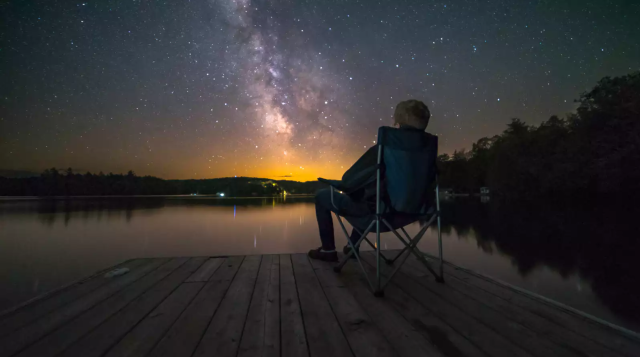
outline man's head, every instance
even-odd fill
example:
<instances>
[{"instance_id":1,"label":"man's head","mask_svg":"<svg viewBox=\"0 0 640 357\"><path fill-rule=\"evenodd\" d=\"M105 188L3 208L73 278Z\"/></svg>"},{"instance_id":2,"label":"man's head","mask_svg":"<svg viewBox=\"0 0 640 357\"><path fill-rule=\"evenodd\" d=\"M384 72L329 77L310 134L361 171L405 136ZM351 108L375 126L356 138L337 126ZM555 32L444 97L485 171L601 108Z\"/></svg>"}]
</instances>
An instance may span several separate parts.
<instances>
[{"instance_id":1,"label":"man's head","mask_svg":"<svg viewBox=\"0 0 640 357\"><path fill-rule=\"evenodd\" d=\"M410 126L421 130L425 130L428 124L430 116L430 112L427 106L422 102L414 99L400 102L396 107L394 114L394 124Z\"/></svg>"}]
</instances>

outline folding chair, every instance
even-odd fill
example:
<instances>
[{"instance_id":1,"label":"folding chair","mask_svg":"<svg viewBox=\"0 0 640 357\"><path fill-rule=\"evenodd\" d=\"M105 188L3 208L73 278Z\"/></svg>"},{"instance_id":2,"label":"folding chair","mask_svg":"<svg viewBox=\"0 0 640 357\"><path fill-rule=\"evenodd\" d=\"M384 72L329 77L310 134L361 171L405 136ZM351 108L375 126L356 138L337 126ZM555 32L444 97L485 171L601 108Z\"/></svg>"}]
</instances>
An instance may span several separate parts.
<instances>
[{"instance_id":1,"label":"folding chair","mask_svg":"<svg viewBox=\"0 0 640 357\"><path fill-rule=\"evenodd\" d=\"M338 274L354 254L374 294L379 297L384 295L384 289L405 262L411 253L417 257L435 277L438 282L443 282L443 256L440 223L440 208L438 194L436 162L438 142L437 137L423 131L403 128L380 127L378 133L378 154L376 174L376 213L369 216L371 219L366 227L352 225L360 237L355 244L351 241L340 215L336 213L337 218L351 248L349 253L334 269ZM438 273L417 246L428 228L437 219L438 239ZM405 246L399 254L390 260L381 253L380 232L392 232ZM358 249L364 240L374 249L376 256L376 272L375 283L370 279L363 265ZM402 255L403 257L384 283L382 283L380 266L381 258L389 265L394 264ZM418 220L426 222L415 236L411 237L403 227ZM374 224L376 235L375 245L366 237L372 231ZM435 210L430 197L430 192L435 183ZM331 196L333 205L333 193L338 189L331 185ZM404 238L396 230L402 230ZM351 222L349 216L344 218ZM403 256L406 251L410 253Z\"/></svg>"}]
</instances>

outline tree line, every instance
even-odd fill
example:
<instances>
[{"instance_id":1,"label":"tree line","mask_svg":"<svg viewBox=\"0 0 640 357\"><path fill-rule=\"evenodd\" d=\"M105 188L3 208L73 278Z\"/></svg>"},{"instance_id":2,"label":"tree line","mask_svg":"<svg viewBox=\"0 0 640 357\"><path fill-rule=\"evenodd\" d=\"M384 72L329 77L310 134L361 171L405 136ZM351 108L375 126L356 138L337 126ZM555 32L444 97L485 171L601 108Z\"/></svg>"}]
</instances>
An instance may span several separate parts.
<instances>
[{"instance_id":1,"label":"tree line","mask_svg":"<svg viewBox=\"0 0 640 357\"><path fill-rule=\"evenodd\" d=\"M272 196L284 193L307 194L314 194L323 184L316 182L298 182L294 181L241 177L193 180L165 180L151 176L137 176L132 170L125 174L102 173L94 174L88 172L84 174L74 173L71 168L62 171L52 168L44 171L39 177L17 178L10 178L0 177L0 196L119 196L142 195L189 195L193 194L208 195L222 194L226 197Z\"/></svg>"},{"instance_id":2,"label":"tree line","mask_svg":"<svg viewBox=\"0 0 640 357\"><path fill-rule=\"evenodd\" d=\"M443 154L438 157L440 186L459 192L475 193L483 186L489 187L492 192L508 196L572 195L591 194L640 194L640 71L625 76L601 79L593 89L579 95L577 111L563 118L552 116L537 126L530 125L517 118L513 118L501 135L481 138L473 144L470 151L462 150L456 151L451 155Z\"/></svg>"}]
</instances>

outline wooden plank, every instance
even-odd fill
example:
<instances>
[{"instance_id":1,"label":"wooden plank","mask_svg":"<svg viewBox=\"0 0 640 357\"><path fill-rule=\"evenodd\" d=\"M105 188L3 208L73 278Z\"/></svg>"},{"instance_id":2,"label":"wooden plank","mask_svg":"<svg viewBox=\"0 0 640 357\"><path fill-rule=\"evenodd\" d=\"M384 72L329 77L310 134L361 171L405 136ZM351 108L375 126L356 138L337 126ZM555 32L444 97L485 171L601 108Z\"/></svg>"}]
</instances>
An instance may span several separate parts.
<instances>
[{"instance_id":1,"label":"wooden plank","mask_svg":"<svg viewBox=\"0 0 640 357\"><path fill-rule=\"evenodd\" d=\"M620 332L583 317L562 309L545 301L537 299L530 295L519 291L485 276L467 270L445 261L445 273L447 277L454 277L507 301L517 306L541 317L556 325L580 335L603 346L630 357L639 355L640 347L640 342ZM408 259L418 259L412 257Z\"/></svg>"},{"instance_id":2,"label":"wooden plank","mask_svg":"<svg viewBox=\"0 0 640 357\"><path fill-rule=\"evenodd\" d=\"M203 264L206 258L175 258L177 268L165 274L159 274L155 283L150 283L149 288L139 288L135 298L123 308L104 319L105 313L101 313L73 324L67 328L54 334L55 340L47 344L40 344L40 348L31 355L57 354L64 350L63 355L68 356L81 356L86 357L101 356L168 296L186 279ZM89 331L93 326L97 327L80 339L74 336L81 335L83 330ZM105 312L114 310L107 305L103 308ZM114 302L113 306L119 306L121 302ZM105 321L98 326L100 320Z\"/></svg>"},{"instance_id":3,"label":"wooden plank","mask_svg":"<svg viewBox=\"0 0 640 357\"><path fill-rule=\"evenodd\" d=\"M343 356L352 356L353 354L345 336L334 314L306 256L301 254L291 255L296 285L300 302L305 330L310 353L311 357L320 356L330 356L334 357Z\"/></svg>"},{"instance_id":4,"label":"wooden plank","mask_svg":"<svg viewBox=\"0 0 640 357\"><path fill-rule=\"evenodd\" d=\"M149 355L155 357L162 356L191 356L215 313L243 261L244 257L229 257L212 276L202 289L152 351Z\"/></svg>"},{"instance_id":5,"label":"wooden plank","mask_svg":"<svg viewBox=\"0 0 640 357\"><path fill-rule=\"evenodd\" d=\"M416 283L410 278L401 272L395 275L393 282L404 291L432 313L440 318L488 354L494 356L526 356L531 357L532 355L517 345L508 340L499 333L489 328L464 312L457 306L451 304L421 285ZM363 253L361 258L371 266L375 266L375 257L371 254ZM390 273L391 268L383 264L382 267L382 273L386 276Z\"/></svg>"},{"instance_id":6,"label":"wooden plank","mask_svg":"<svg viewBox=\"0 0 640 357\"><path fill-rule=\"evenodd\" d=\"M72 321L62 326L50 334L41 339L21 352L18 356L51 356L60 353L95 328L111 317L149 289L154 285L186 262L189 258L174 258L161 266L157 269L120 292L105 300L86 312L82 314Z\"/></svg>"},{"instance_id":7,"label":"wooden plank","mask_svg":"<svg viewBox=\"0 0 640 357\"><path fill-rule=\"evenodd\" d=\"M238 356L279 356L279 343L274 345L275 338L268 347L266 343L266 334L268 330L274 330L279 332L280 327L279 320L267 319L267 309L274 307L273 301L269 302L270 285L272 281L272 264L274 257L270 255L265 255L262 259L250 306L238 352ZM279 259L276 255L275 260ZM279 341L279 333L277 337Z\"/></svg>"},{"instance_id":8,"label":"wooden plank","mask_svg":"<svg viewBox=\"0 0 640 357\"><path fill-rule=\"evenodd\" d=\"M193 282L195 283L182 284L141 322L108 352L105 356L145 356L155 345L162 336L171 326L186 307L192 300L205 284L204 282ZM88 356L85 354L68 354L71 356Z\"/></svg>"},{"instance_id":9,"label":"wooden plank","mask_svg":"<svg viewBox=\"0 0 640 357\"><path fill-rule=\"evenodd\" d=\"M420 273L420 271L410 266L404 265L401 269L401 273L411 277L414 282L423 286L450 303L456 306L466 313L500 334L533 355L541 357L552 356L562 357L565 356L577 356L575 349L570 349L554 343L544 336L533 330L502 314L500 310L493 307L485 302L474 299L454 289L449 284L439 284L432 278L427 279L425 275Z\"/></svg>"},{"instance_id":10,"label":"wooden plank","mask_svg":"<svg viewBox=\"0 0 640 357\"><path fill-rule=\"evenodd\" d=\"M369 317L374 324L393 346L398 355L410 357L417 356L429 356L440 357L454 355L449 353L445 354L439 351L435 344L431 343L429 339L423 337L418 330L411 325L386 299L375 298L368 288L360 269L353 264L348 264L344 267L339 275L332 271L333 264L312 261L313 266L322 269L329 269L328 273L333 275L332 280L339 280ZM460 352L457 356L463 356Z\"/></svg>"},{"instance_id":11,"label":"wooden plank","mask_svg":"<svg viewBox=\"0 0 640 357\"><path fill-rule=\"evenodd\" d=\"M426 309L414 299L408 295L394 284L387 286L385 290L385 295L383 299L373 297L368 284L363 277L359 279L359 284L354 285L360 288L358 295L368 296L376 301L382 301L385 306L389 305L412 326L416 332L420 333L425 341L427 341L445 356L456 357L485 357L488 355L480 349L464 336L438 317ZM360 275L360 268L347 264L343 270L349 272L350 269L357 270ZM369 274L375 274L374 268L365 263L365 267Z\"/></svg>"},{"instance_id":12,"label":"wooden plank","mask_svg":"<svg viewBox=\"0 0 640 357\"><path fill-rule=\"evenodd\" d=\"M362 308L355 298L349 293L344 283L333 270L334 263L321 262L316 260L310 260L305 255L301 255L309 260L319 281L321 286L344 333L354 354L358 356L397 356L396 352L385 336L378 328L371 318Z\"/></svg>"},{"instance_id":13,"label":"wooden plank","mask_svg":"<svg viewBox=\"0 0 640 357\"><path fill-rule=\"evenodd\" d=\"M37 296L4 310L0 311L0 320L1 320L28 306L33 306L42 300L46 299L64 291L78 284L82 284L97 277L103 276L106 273L123 265L136 261L143 261L148 260L145 258L140 258L136 259L129 259L115 265L97 271L90 275L81 278L66 284L43 293Z\"/></svg>"},{"instance_id":14,"label":"wooden plank","mask_svg":"<svg viewBox=\"0 0 640 357\"><path fill-rule=\"evenodd\" d=\"M193 275L186 280L186 282L205 282L209 280L209 279L225 260L225 258L211 258L205 262Z\"/></svg>"},{"instance_id":15,"label":"wooden plank","mask_svg":"<svg viewBox=\"0 0 640 357\"><path fill-rule=\"evenodd\" d=\"M274 255L272 258L269 287L267 295L267 301L265 309L265 333L263 357L280 357L281 352L280 305L280 259L278 255Z\"/></svg>"},{"instance_id":16,"label":"wooden plank","mask_svg":"<svg viewBox=\"0 0 640 357\"><path fill-rule=\"evenodd\" d=\"M58 309L29 324L0 340L0 356L10 356L22 350L60 326L76 317L100 303L108 299L119 292L137 281L164 264L167 263L168 259L155 259L152 263L145 265L140 269L126 274L77 300Z\"/></svg>"},{"instance_id":17,"label":"wooden plank","mask_svg":"<svg viewBox=\"0 0 640 357\"><path fill-rule=\"evenodd\" d=\"M4 336L67 304L72 302L85 295L114 280L124 277L123 275L112 278L105 278L103 273L120 268L126 268L130 269L128 274L141 267L152 262L148 259L133 259L103 270L91 276L52 293L38 298L30 303L3 315L0 319L0 337Z\"/></svg>"},{"instance_id":18,"label":"wooden plank","mask_svg":"<svg viewBox=\"0 0 640 357\"><path fill-rule=\"evenodd\" d=\"M212 356L234 356L236 355L249 308L250 301L254 290L257 276L262 256L248 256L245 259L238 273L234 279L211 322L195 352L193 357Z\"/></svg>"},{"instance_id":19,"label":"wooden plank","mask_svg":"<svg viewBox=\"0 0 640 357\"><path fill-rule=\"evenodd\" d=\"M446 284L467 297L479 301L512 320L532 330L556 344L562 349L577 351L585 355L597 357L618 356L619 354L611 349L607 348L569 330L553 323L514 304L511 302L500 298L454 277L447 279ZM431 276L427 269L416 259L408 259L407 263L415 273L417 277L424 279Z\"/></svg>"},{"instance_id":20,"label":"wooden plank","mask_svg":"<svg viewBox=\"0 0 640 357\"><path fill-rule=\"evenodd\" d=\"M280 255L280 272L280 312L281 336L281 343L282 357L308 356L308 349L301 309L290 255Z\"/></svg>"}]
</instances>

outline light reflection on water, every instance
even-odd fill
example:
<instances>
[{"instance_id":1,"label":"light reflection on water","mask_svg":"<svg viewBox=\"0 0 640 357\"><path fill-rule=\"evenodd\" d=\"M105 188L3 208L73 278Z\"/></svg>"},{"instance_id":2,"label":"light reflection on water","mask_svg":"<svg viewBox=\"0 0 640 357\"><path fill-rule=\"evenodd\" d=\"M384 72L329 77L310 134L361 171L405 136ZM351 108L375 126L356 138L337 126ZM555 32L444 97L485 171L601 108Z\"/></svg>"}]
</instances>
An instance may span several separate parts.
<instances>
[{"instance_id":1,"label":"light reflection on water","mask_svg":"<svg viewBox=\"0 0 640 357\"><path fill-rule=\"evenodd\" d=\"M296 198L289 196L285 200L278 198L229 199L183 198L80 199L51 201L24 201L0 200L0 311L55 288L127 259L149 257L302 253L319 245L313 198ZM443 201L443 243L445 258L464 267L478 271L559 301L610 321L638 330L639 298L621 295L629 281L637 281L638 275L630 266L639 251L637 241L604 241L598 237L603 233L628 237L635 228L618 212L611 212L604 221L601 212L584 212L572 206L552 213L545 208L504 208L495 203L472 200ZM436 234L430 229L419 247L425 251L437 253ZM383 249L401 248L401 243L388 233L383 235ZM346 242L335 222L337 246L341 247ZM421 227L415 223L406 230L414 235ZM591 215L601 218L597 222Z\"/></svg>"}]
</instances>

